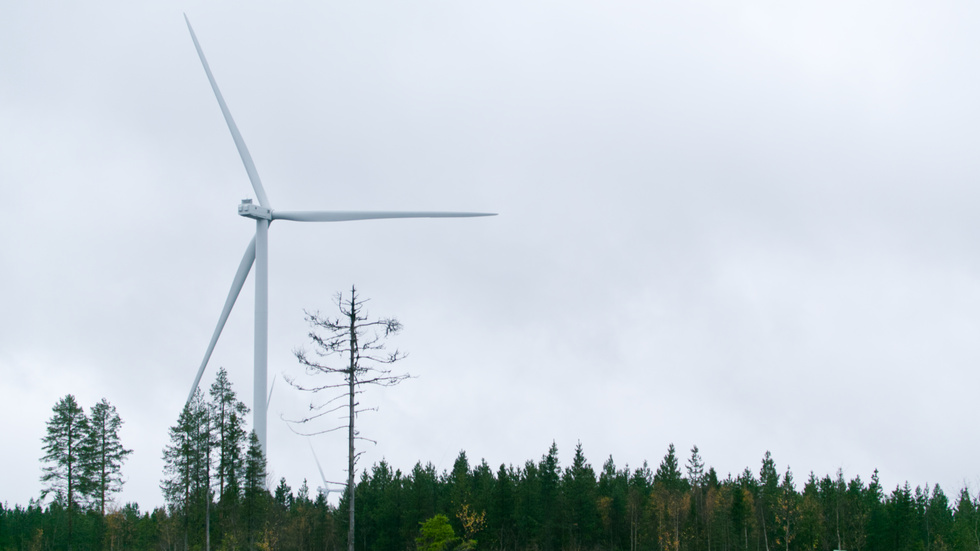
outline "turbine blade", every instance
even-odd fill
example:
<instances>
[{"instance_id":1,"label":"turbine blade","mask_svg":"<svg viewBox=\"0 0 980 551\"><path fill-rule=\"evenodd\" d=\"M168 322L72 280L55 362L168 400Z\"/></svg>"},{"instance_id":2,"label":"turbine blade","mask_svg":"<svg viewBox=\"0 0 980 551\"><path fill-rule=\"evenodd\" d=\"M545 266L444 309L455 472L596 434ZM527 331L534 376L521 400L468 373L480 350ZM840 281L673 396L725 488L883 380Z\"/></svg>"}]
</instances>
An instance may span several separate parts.
<instances>
[{"instance_id":1,"label":"turbine blade","mask_svg":"<svg viewBox=\"0 0 980 551\"><path fill-rule=\"evenodd\" d=\"M307 222L326 222L380 219L411 218L449 218L493 216L497 213L454 212L420 211L416 212L408 211L280 211L272 210L272 220L285 220Z\"/></svg>"},{"instance_id":2,"label":"turbine blade","mask_svg":"<svg viewBox=\"0 0 980 551\"><path fill-rule=\"evenodd\" d=\"M227 297L216 327L196 376L188 397L187 402L189 404L198 386L214 348L245 281L255 259L255 238L253 237L244 254Z\"/></svg>"},{"instance_id":3,"label":"turbine blade","mask_svg":"<svg viewBox=\"0 0 980 551\"><path fill-rule=\"evenodd\" d=\"M329 493L329 488L328 483L322 470L322 468L318 460L318 458L312 445L308 439L308 443L313 454L317 467L322 479L324 487L325 492Z\"/></svg>"},{"instance_id":4,"label":"turbine blade","mask_svg":"<svg viewBox=\"0 0 980 551\"><path fill-rule=\"evenodd\" d=\"M271 401L271 399L274 387L276 380L276 376L275 373L272 382L270 386L268 397L266 403L266 407L268 408Z\"/></svg>"},{"instance_id":5,"label":"turbine blade","mask_svg":"<svg viewBox=\"0 0 980 551\"><path fill-rule=\"evenodd\" d=\"M218 103L232 136L260 205L268 208L270 206L259 177L250 154L225 102L211 71L202 49L185 13L185 20L194 44Z\"/></svg>"}]
</instances>

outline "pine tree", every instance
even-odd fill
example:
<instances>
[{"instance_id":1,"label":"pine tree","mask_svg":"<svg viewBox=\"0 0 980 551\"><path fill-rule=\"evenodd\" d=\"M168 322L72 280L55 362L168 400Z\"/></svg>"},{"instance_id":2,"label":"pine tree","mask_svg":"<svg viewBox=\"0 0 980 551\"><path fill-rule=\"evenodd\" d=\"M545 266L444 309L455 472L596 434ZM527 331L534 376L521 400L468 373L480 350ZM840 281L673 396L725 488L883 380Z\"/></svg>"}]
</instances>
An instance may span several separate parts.
<instances>
[{"instance_id":1,"label":"pine tree","mask_svg":"<svg viewBox=\"0 0 980 551\"><path fill-rule=\"evenodd\" d=\"M256 533L262 523L270 496L266 490L266 460L257 437L253 430L249 434L249 443L245 463L244 492L243 512L245 519L244 523L247 535L247 540L250 546L254 545Z\"/></svg>"},{"instance_id":2,"label":"pine tree","mask_svg":"<svg viewBox=\"0 0 980 551\"><path fill-rule=\"evenodd\" d=\"M86 478L92 483L91 495L103 518L106 513L106 505L111 499L112 494L119 492L124 482L121 475L122 463L133 451L123 447L118 433L123 422L114 407L104 398L91 409L83 448L85 457L83 464Z\"/></svg>"},{"instance_id":3,"label":"pine tree","mask_svg":"<svg viewBox=\"0 0 980 551\"><path fill-rule=\"evenodd\" d=\"M47 435L42 439L44 452L41 461L48 464L42 468L41 482L45 485L41 493L42 499L52 493L64 497L68 518L68 547L70 551L73 543L73 520L75 512L79 507L80 503L91 490L90 480L85 477L83 465L85 457L83 441L88 430L88 420L73 395L69 394L56 403L53 409L54 414L47 424Z\"/></svg>"},{"instance_id":4,"label":"pine tree","mask_svg":"<svg viewBox=\"0 0 980 551\"><path fill-rule=\"evenodd\" d=\"M249 410L238 398L227 375L227 371L222 367L218 371L216 378L209 390L210 401L209 408L214 437L215 465L215 479L218 503L217 507L219 535L236 534L244 475L245 450L247 445L246 416Z\"/></svg>"},{"instance_id":5,"label":"pine tree","mask_svg":"<svg viewBox=\"0 0 980 551\"><path fill-rule=\"evenodd\" d=\"M186 404L179 417L176 425L169 429L171 443L167 445L164 451L164 479L160 486L172 514L181 517L183 524L184 549L189 549L191 517L201 520L198 514L203 514L204 518L206 545L209 534L208 530L210 503L210 453L212 442L207 406L204 402L202 392L198 388L190 403Z\"/></svg>"},{"instance_id":6,"label":"pine tree","mask_svg":"<svg viewBox=\"0 0 980 551\"><path fill-rule=\"evenodd\" d=\"M218 370L215 381L211 386L209 392L211 400L210 406L216 441L216 472L219 502L238 500L243 475L244 450L247 443L246 439L245 418L250 409L238 399L227 376L227 372L223 367Z\"/></svg>"}]
</instances>

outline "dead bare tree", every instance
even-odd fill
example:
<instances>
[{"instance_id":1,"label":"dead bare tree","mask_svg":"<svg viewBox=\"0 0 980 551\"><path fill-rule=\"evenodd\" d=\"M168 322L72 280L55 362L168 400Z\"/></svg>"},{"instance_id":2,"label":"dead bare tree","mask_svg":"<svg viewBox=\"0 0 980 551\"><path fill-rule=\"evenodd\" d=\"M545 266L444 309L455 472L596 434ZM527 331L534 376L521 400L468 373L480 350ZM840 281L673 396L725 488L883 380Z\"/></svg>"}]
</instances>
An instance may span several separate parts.
<instances>
[{"instance_id":1,"label":"dead bare tree","mask_svg":"<svg viewBox=\"0 0 980 551\"><path fill-rule=\"evenodd\" d=\"M314 355L310 356L304 348L293 351L310 376L327 375L330 381L323 384L304 384L291 377L286 379L292 386L300 390L317 394L346 388L347 393L337 394L322 402L311 400L309 416L289 421L294 425L314 423L329 415L346 409L347 423L318 430L299 432L307 436L348 429L348 494L349 516L348 550L354 551L355 467L359 453L355 451L355 440L371 440L360 437L354 425L357 414L374 408L361 408L356 398L366 385L393 386L408 378L408 374L393 375L387 367L405 356L396 349L393 353L386 352L386 338L401 331L402 325L394 318L370 319L364 311L366 301L357 295L356 288L352 285L349 298L338 292L335 300L341 315L333 318L306 311L306 319L312 328L309 335L314 345ZM331 365L327 362L331 358L339 358L338 363ZM345 396L348 402L338 404ZM343 376L343 381L337 381L337 376Z\"/></svg>"}]
</instances>

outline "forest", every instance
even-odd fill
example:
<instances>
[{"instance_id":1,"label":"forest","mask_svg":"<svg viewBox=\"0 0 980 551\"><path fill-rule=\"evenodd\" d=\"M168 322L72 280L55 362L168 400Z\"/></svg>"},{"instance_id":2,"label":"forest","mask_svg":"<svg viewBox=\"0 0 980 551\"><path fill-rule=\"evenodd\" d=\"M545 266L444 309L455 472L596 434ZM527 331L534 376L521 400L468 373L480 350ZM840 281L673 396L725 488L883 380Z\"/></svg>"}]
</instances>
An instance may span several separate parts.
<instances>
[{"instance_id":1,"label":"forest","mask_svg":"<svg viewBox=\"0 0 980 551\"><path fill-rule=\"evenodd\" d=\"M750 551L804 550L905 551L980 550L980 501L964 487L951 501L939 486L882 488L876 471L865 481L858 476L847 480L841 471L820 477L811 472L799 483L789 468L780 469L768 451L757 468L722 477L704 461L696 445L682 458L671 443L657 466L618 467L610 456L594 469L580 442L564 467L554 442L539 460L493 467L483 461L473 464L462 450L449 471L438 472L432 463L419 462L406 472L382 461L360 471L354 486L355 551ZM244 428L248 408L238 400L223 368L206 394L199 389L170 430L170 442L162 452L165 466L160 485L165 504L144 511L137 503L116 504L112 497L123 487L122 466L130 452L120 443L118 430L123 421L104 398L86 414L70 394L56 404L43 441L41 496L25 505L0 505L0 551L67 550L71 551L128 550L189 551L231 550L292 551L343 551L348 545L350 491L345 489L336 506L331 504L322 490L311 492L306 479L294 490L285 479L268 480L265 459L255 435Z\"/></svg>"}]
</instances>

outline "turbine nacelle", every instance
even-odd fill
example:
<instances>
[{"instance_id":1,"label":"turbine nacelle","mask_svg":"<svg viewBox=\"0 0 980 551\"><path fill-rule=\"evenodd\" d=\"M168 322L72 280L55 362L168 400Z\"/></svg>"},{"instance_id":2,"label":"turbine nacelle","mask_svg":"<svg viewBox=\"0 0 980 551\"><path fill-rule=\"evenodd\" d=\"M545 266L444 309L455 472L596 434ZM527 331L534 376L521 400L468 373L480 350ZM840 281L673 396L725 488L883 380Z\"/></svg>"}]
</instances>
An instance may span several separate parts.
<instances>
[{"instance_id":1,"label":"turbine nacelle","mask_svg":"<svg viewBox=\"0 0 980 551\"><path fill-rule=\"evenodd\" d=\"M244 199L238 207L238 214L241 216L259 220L259 219L272 220L272 209L264 207L259 205L253 204L251 199Z\"/></svg>"}]
</instances>

